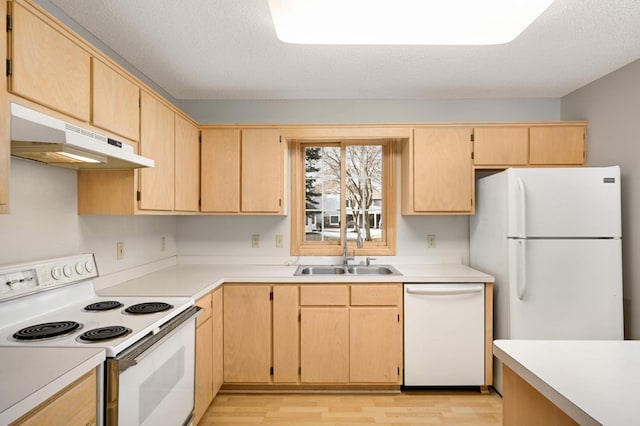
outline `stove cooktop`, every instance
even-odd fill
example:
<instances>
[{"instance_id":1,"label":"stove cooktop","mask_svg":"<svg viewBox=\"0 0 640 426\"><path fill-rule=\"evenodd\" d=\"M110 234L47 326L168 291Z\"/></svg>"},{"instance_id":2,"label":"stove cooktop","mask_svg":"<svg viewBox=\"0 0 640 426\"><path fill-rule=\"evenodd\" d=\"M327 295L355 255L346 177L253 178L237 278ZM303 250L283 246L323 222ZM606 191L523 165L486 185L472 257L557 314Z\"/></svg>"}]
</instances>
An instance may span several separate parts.
<instances>
[{"instance_id":1,"label":"stove cooktop","mask_svg":"<svg viewBox=\"0 0 640 426\"><path fill-rule=\"evenodd\" d=\"M0 330L0 346L80 347L91 345L105 348L108 356L114 356L149 333L154 333L166 322L194 304L192 298L182 297L104 297L96 296L89 300L85 300L17 322ZM97 308L95 311L86 307ZM129 313L129 309L137 313Z\"/></svg>"},{"instance_id":2,"label":"stove cooktop","mask_svg":"<svg viewBox=\"0 0 640 426\"><path fill-rule=\"evenodd\" d=\"M187 297L134 297L130 296L116 297L101 297L94 292L93 279L99 275L93 254L79 255L9 266L0 268L0 346L75 347L99 346L105 348L108 357L114 356L148 334L157 332L162 325L193 305L194 301Z\"/></svg>"}]
</instances>

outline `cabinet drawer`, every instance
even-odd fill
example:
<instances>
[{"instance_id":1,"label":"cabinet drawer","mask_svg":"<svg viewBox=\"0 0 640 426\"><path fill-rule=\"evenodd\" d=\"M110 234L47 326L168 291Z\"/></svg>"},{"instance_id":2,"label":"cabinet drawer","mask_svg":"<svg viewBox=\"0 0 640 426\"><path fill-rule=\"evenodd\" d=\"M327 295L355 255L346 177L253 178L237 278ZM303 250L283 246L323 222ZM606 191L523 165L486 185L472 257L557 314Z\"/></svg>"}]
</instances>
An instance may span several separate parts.
<instances>
[{"instance_id":1,"label":"cabinet drawer","mask_svg":"<svg viewBox=\"0 0 640 426\"><path fill-rule=\"evenodd\" d=\"M301 297L300 300L301 305L306 306L344 306L349 304L349 293L347 285L311 285L309 286L302 286L300 292Z\"/></svg>"},{"instance_id":2,"label":"cabinet drawer","mask_svg":"<svg viewBox=\"0 0 640 426\"><path fill-rule=\"evenodd\" d=\"M209 318L211 317L212 313L212 294L210 293L196 301L197 306L203 309L202 314L197 318L196 325L199 326L203 323Z\"/></svg>"},{"instance_id":3,"label":"cabinet drawer","mask_svg":"<svg viewBox=\"0 0 640 426\"><path fill-rule=\"evenodd\" d=\"M351 285L351 306L397 306L401 304L402 290L400 286L396 285L389 285L374 284L370 285Z\"/></svg>"}]
</instances>

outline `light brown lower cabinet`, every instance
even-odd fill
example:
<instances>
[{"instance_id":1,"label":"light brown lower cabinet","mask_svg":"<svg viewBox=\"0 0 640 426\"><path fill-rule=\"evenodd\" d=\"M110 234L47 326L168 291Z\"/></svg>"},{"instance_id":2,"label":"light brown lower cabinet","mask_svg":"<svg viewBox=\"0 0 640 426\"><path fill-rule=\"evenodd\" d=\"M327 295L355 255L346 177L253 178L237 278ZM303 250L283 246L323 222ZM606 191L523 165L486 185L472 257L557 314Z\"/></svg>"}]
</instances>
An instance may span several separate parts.
<instances>
[{"instance_id":1,"label":"light brown lower cabinet","mask_svg":"<svg viewBox=\"0 0 640 426\"><path fill-rule=\"evenodd\" d=\"M575 421L523 379L505 365L503 368L503 425L532 426L545 425L552 426L574 426L579 424Z\"/></svg>"},{"instance_id":2,"label":"light brown lower cabinet","mask_svg":"<svg viewBox=\"0 0 640 426\"><path fill-rule=\"evenodd\" d=\"M213 309L212 313L213 327L213 397L215 397L223 383L223 288L217 288L212 294L212 305Z\"/></svg>"},{"instance_id":3,"label":"light brown lower cabinet","mask_svg":"<svg viewBox=\"0 0 640 426\"><path fill-rule=\"evenodd\" d=\"M348 383L349 379L349 307L302 307L301 312L301 383Z\"/></svg>"},{"instance_id":4,"label":"light brown lower cabinet","mask_svg":"<svg viewBox=\"0 0 640 426\"><path fill-rule=\"evenodd\" d=\"M220 288L197 300L196 305L204 310L197 320L195 350L196 354L195 365L195 392L194 415L194 424L198 424L219 390L223 380L222 375L222 288Z\"/></svg>"},{"instance_id":5,"label":"light brown lower cabinet","mask_svg":"<svg viewBox=\"0 0 640 426\"><path fill-rule=\"evenodd\" d=\"M64 425L95 425L97 418L97 400L96 371L94 369L24 416L19 419L10 425L26 425L30 426L41 425L51 425L55 418L55 424Z\"/></svg>"},{"instance_id":6,"label":"light brown lower cabinet","mask_svg":"<svg viewBox=\"0 0 640 426\"><path fill-rule=\"evenodd\" d=\"M270 375L271 367L271 289L270 285L249 284L245 285L224 285L223 307L224 341L223 345L224 379L224 383L268 383L272 380Z\"/></svg>"},{"instance_id":7,"label":"light brown lower cabinet","mask_svg":"<svg viewBox=\"0 0 640 426\"><path fill-rule=\"evenodd\" d=\"M402 358L402 284L274 284L232 284L224 286L224 382L232 388L241 386L330 386L401 386Z\"/></svg>"},{"instance_id":8,"label":"light brown lower cabinet","mask_svg":"<svg viewBox=\"0 0 640 426\"><path fill-rule=\"evenodd\" d=\"M205 311L197 318L195 349L196 356L195 361L195 390L194 413L194 424L198 423L204 414L213 399L213 329L212 306L212 295L209 294L197 300L196 305Z\"/></svg>"},{"instance_id":9,"label":"light brown lower cabinet","mask_svg":"<svg viewBox=\"0 0 640 426\"><path fill-rule=\"evenodd\" d=\"M397 348L402 345L401 340L402 332L398 307L354 307L350 308L349 327L349 382L376 383L401 383L400 367L401 363L401 352Z\"/></svg>"}]
</instances>

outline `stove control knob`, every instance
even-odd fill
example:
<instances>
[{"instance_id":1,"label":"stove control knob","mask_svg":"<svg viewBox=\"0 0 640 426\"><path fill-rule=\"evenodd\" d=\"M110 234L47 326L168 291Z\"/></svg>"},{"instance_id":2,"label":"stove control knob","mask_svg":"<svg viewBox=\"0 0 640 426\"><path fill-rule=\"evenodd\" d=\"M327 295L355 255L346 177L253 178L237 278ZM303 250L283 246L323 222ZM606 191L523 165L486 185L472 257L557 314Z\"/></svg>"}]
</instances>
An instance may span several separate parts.
<instances>
[{"instance_id":1,"label":"stove control knob","mask_svg":"<svg viewBox=\"0 0 640 426\"><path fill-rule=\"evenodd\" d=\"M72 268L68 265L64 265L63 270L64 275L69 278L72 276L73 272Z\"/></svg>"},{"instance_id":2,"label":"stove control knob","mask_svg":"<svg viewBox=\"0 0 640 426\"><path fill-rule=\"evenodd\" d=\"M51 271L51 275L55 280L59 280L61 278L62 274L61 268L59 267L54 267Z\"/></svg>"},{"instance_id":3,"label":"stove control knob","mask_svg":"<svg viewBox=\"0 0 640 426\"><path fill-rule=\"evenodd\" d=\"M83 263L78 262L75 266L75 271L80 275L81 275L85 272L84 267L82 264Z\"/></svg>"},{"instance_id":4,"label":"stove control knob","mask_svg":"<svg viewBox=\"0 0 640 426\"><path fill-rule=\"evenodd\" d=\"M94 266L93 268L93 263L90 261L86 261L84 267L85 265L85 270L90 273L93 272Z\"/></svg>"}]
</instances>

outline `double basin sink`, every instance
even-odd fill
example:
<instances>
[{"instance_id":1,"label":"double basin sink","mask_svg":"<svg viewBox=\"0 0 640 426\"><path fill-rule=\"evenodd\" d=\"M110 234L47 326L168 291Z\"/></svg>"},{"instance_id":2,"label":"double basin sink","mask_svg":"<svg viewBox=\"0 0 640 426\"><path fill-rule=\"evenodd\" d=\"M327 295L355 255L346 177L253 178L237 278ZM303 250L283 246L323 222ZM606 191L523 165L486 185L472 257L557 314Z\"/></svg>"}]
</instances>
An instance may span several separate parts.
<instances>
[{"instance_id":1,"label":"double basin sink","mask_svg":"<svg viewBox=\"0 0 640 426\"><path fill-rule=\"evenodd\" d=\"M363 275L402 275L397 269L390 265L361 265L347 266L339 265L335 266L327 265L300 265L294 274L296 276L323 275L352 275L356 276Z\"/></svg>"}]
</instances>

